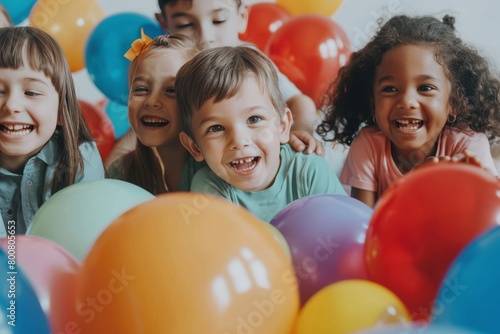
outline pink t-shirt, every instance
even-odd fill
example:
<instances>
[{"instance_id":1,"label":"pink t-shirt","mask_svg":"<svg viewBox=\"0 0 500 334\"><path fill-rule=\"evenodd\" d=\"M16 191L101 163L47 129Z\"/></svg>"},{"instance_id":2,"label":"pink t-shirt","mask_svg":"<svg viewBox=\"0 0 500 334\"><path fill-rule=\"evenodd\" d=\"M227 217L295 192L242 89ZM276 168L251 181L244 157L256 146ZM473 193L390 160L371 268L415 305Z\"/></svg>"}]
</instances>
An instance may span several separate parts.
<instances>
[{"instance_id":1,"label":"pink t-shirt","mask_svg":"<svg viewBox=\"0 0 500 334\"><path fill-rule=\"evenodd\" d=\"M339 178L342 183L363 190L376 192L379 196L393 183L404 175L399 170L392 158L391 151L391 141L376 127L366 127L361 129L358 135L354 138L343 168ZM466 149L470 150L481 162L484 167L490 170L497 176L497 171L490 150L489 141L484 133L479 133L469 130L462 130L454 128L445 127L438 138L438 144L436 156L454 156L460 154ZM413 164L422 160L421 156L416 156L410 162Z\"/></svg>"}]
</instances>

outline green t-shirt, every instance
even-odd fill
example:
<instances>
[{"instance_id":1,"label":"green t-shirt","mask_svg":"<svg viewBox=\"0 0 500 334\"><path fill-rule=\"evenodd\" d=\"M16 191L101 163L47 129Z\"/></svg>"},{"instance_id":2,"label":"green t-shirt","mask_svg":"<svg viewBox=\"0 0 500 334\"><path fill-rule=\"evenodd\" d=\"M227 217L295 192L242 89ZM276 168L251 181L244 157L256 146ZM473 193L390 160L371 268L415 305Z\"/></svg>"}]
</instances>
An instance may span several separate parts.
<instances>
[{"instance_id":1,"label":"green t-shirt","mask_svg":"<svg viewBox=\"0 0 500 334\"><path fill-rule=\"evenodd\" d=\"M225 198L234 203L244 207L261 220L268 222L288 204L306 196L320 194L333 194L346 195L346 194L335 173L326 160L322 157L313 154L307 155L292 149L289 144L280 146L281 164L274 182L270 187L262 191L250 192L240 190L221 179L207 167L200 169L195 175L191 185L191 191L210 194Z\"/></svg>"}]
</instances>

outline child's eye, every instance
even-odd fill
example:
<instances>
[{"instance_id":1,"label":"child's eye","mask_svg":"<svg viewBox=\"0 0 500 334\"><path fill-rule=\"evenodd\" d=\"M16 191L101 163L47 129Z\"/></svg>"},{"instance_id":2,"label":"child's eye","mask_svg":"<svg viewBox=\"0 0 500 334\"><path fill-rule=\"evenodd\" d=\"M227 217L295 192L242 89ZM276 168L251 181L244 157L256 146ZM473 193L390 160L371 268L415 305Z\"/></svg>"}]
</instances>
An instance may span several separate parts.
<instances>
[{"instance_id":1,"label":"child's eye","mask_svg":"<svg viewBox=\"0 0 500 334\"><path fill-rule=\"evenodd\" d=\"M429 85L423 85L419 87L418 90L421 91L429 91L434 90L434 87L433 87Z\"/></svg>"},{"instance_id":2,"label":"child's eye","mask_svg":"<svg viewBox=\"0 0 500 334\"><path fill-rule=\"evenodd\" d=\"M216 25L225 23L227 20L225 19L221 19L223 20L213 20L213 24L214 24Z\"/></svg>"},{"instance_id":3,"label":"child's eye","mask_svg":"<svg viewBox=\"0 0 500 334\"><path fill-rule=\"evenodd\" d=\"M171 95L175 95L176 92L174 87L170 87L166 89L166 93Z\"/></svg>"},{"instance_id":4,"label":"child's eye","mask_svg":"<svg viewBox=\"0 0 500 334\"><path fill-rule=\"evenodd\" d=\"M387 87L383 87L382 92L395 92L397 91L395 87L391 86L385 86Z\"/></svg>"},{"instance_id":5,"label":"child's eye","mask_svg":"<svg viewBox=\"0 0 500 334\"><path fill-rule=\"evenodd\" d=\"M261 119L262 121L262 117L258 116L252 116L248 118L248 122L249 124L253 124L258 123Z\"/></svg>"},{"instance_id":6,"label":"child's eye","mask_svg":"<svg viewBox=\"0 0 500 334\"><path fill-rule=\"evenodd\" d=\"M140 87L136 87L133 89L133 93L143 94L148 92L148 89L147 88L143 86L138 86Z\"/></svg>"},{"instance_id":7,"label":"child's eye","mask_svg":"<svg viewBox=\"0 0 500 334\"><path fill-rule=\"evenodd\" d=\"M27 91L26 90L25 95L30 96L36 96L41 95L32 91Z\"/></svg>"},{"instance_id":8,"label":"child's eye","mask_svg":"<svg viewBox=\"0 0 500 334\"><path fill-rule=\"evenodd\" d=\"M212 125L214 126L210 126L207 130L207 134L209 132L219 132L224 130L223 126L219 125Z\"/></svg>"},{"instance_id":9,"label":"child's eye","mask_svg":"<svg viewBox=\"0 0 500 334\"><path fill-rule=\"evenodd\" d=\"M194 24L190 22L190 23L179 24L174 27L178 30L180 30L194 27Z\"/></svg>"}]
</instances>

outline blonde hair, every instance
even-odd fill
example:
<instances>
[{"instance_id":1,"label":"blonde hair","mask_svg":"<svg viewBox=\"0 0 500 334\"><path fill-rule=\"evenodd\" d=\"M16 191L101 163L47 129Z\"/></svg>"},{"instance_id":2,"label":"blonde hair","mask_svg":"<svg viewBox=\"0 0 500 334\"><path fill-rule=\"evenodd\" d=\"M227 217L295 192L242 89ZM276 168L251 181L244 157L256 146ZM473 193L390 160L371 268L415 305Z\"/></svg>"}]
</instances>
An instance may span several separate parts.
<instances>
[{"instance_id":1,"label":"blonde hair","mask_svg":"<svg viewBox=\"0 0 500 334\"><path fill-rule=\"evenodd\" d=\"M84 166L82 154L79 149L80 144L87 141L92 141L92 137L83 118L75 91L73 79L63 51L59 45L50 35L39 29L32 27L6 27L0 29L0 45L9 52L0 52L0 67L5 68L17 69L24 66L28 66L37 71L43 72L51 81L59 96L58 118L61 125L57 127L54 136L59 142L58 162L52 183L52 193L75 183L78 172L83 173Z\"/></svg>"},{"instance_id":2,"label":"blonde hair","mask_svg":"<svg viewBox=\"0 0 500 334\"><path fill-rule=\"evenodd\" d=\"M160 177L157 176L162 173L159 161L150 147L146 146L137 139L136 149L125 156L120 168L125 181L135 184L147 190L153 194L157 194L165 192L163 184ZM166 50L173 50L178 51L186 60L190 59L200 52L201 48L199 44L185 36L173 34L168 36L164 35L155 37L147 50L143 52L133 60L129 69L129 74L128 79L130 84L134 78L134 74L144 59L154 53Z\"/></svg>"}]
</instances>

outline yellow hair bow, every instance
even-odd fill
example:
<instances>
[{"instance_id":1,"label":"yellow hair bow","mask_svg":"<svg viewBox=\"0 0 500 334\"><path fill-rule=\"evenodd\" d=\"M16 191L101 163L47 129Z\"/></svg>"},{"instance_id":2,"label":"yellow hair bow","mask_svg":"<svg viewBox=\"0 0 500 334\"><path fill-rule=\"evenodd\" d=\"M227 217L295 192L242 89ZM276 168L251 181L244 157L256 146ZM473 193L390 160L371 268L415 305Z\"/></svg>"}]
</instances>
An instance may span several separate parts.
<instances>
[{"instance_id":1,"label":"yellow hair bow","mask_svg":"<svg viewBox=\"0 0 500 334\"><path fill-rule=\"evenodd\" d=\"M148 49L151 44L152 40L150 37L145 34L143 28L141 28L141 38L136 40L131 44L131 48L124 54L124 57L131 61L132 61L143 52Z\"/></svg>"}]
</instances>

